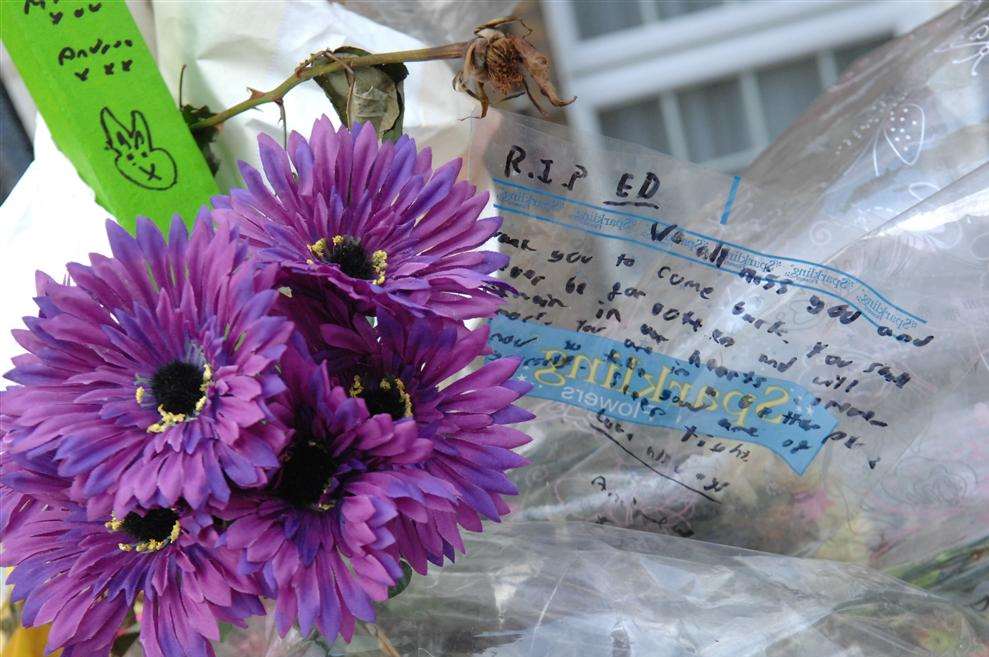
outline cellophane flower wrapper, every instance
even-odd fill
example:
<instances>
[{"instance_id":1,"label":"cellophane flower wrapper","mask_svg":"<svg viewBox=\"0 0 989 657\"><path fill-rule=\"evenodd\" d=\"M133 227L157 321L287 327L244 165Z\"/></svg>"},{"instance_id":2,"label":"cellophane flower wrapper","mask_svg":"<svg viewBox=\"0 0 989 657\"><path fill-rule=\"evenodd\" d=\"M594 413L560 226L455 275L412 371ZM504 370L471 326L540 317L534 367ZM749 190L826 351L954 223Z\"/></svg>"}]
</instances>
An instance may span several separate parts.
<instances>
[{"instance_id":1,"label":"cellophane flower wrapper","mask_svg":"<svg viewBox=\"0 0 989 657\"><path fill-rule=\"evenodd\" d=\"M681 538L577 522L513 521L468 539L469 558L415 582L383 610L378 623L401 655L443 655L451 657L560 657L576 654L598 657L773 656L814 657L930 655L985 657L989 640L989 625L970 610L865 567L832 561L779 556ZM281 640L264 618L254 620L248 630L234 630L218 649L218 656L314 657L380 654L377 642L365 635L349 645L331 645L295 634Z\"/></svg>"},{"instance_id":2,"label":"cellophane flower wrapper","mask_svg":"<svg viewBox=\"0 0 989 657\"><path fill-rule=\"evenodd\" d=\"M738 178L694 167L642 147L505 115L476 125L470 162L474 179L488 178L504 221L500 242L513 261L505 276L521 293L491 325L494 351L523 357L522 375L536 384L526 405L539 417L528 426L535 440L523 450L534 465L517 474L522 518L587 521L683 536L782 554L831 558L878 567L952 596L983 614L989 609L986 552L989 505L987 330L989 323L989 163L989 6L966 2L860 60Z\"/></svg>"}]
</instances>

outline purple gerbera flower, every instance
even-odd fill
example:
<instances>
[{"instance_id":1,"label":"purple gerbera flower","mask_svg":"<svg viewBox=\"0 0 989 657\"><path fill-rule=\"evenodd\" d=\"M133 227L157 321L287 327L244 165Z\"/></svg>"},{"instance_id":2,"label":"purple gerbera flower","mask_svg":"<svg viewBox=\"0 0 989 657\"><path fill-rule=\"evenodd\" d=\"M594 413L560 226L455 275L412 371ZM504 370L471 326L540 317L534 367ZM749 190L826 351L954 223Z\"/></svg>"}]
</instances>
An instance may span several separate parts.
<instances>
[{"instance_id":1,"label":"purple gerbera flower","mask_svg":"<svg viewBox=\"0 0 989 657\"><path fill-rule=\"evenodd\" d=\"M349 393L363 399L371 413L384 413L396 419L413 418L420 436L431 440L434 450L421 466L427 473L454 486L458 494L455 510L441 522L455 522L472 531L481 531L481 516L497 521L510 511L502 496L518 493L504 473L528 462L511 450L530 441L528 435L507 425L533 419L532 413L513 405L532 385L512 378L521 361L517 358L502 358L487 363L478 369L445 385L446 381L488 350L486 344L489 330L487 326L471 331L456 323L437 319L397 318L380 311L376 327L359 316L348 327L334 324L323 325L322 335L330 349L325 355L332 373L349 389ZM452 548L464 550L457 533L430 533L405 525L395 530L400 555L420 572L425 572L427 560L441 565L443 556L453 558Z\"/></svg>"},{"instance_id":2,"label":"purple gerbera flower","mask_svg":"<svg viewBox=\"0 0 989 657\"><path fill-rule=\"evenodd\" d=\"M257 573L265 595L276 599L276 627L283 636L296 621L305 636L314 625L330 641L340 634L348 641L354 632L355 619L374 620L372 601L386 600L389 589L402 575L392 529L399 520L452 540L457 528L435 518L452 514L456 493L452 486L416 466L429 458L433 443L417 437L414 422L395 422L386 414L370 416L363 400L349 397L343 389L332 385L325 368L290 350L283 360L284 377L289 389L285 401L295 435L282 457L282 465L267 488L235 494L223 515L232 522L222 538L227 546L241 551L241 571Z\"/></svg>"},{"instance_id":3,"label":"purple gerbera flower","mask_svg":"<svg viewBox=\"0 0 989 657\"><path fill-rule=\"evenodd\" d=\"M5 445L14 453L30 459L56 459L59 475L72 479L71 497L87 502L92 518L112 511L121 517L134 507L172 507L183 497L194 509L229 499L229 480L241 487L262 486L288 437L272 416L266 403L285 388L274 369L293 327L284 317L268 315L278 293L272 289L274 269L258 270L249 260L246 246L232 228L214 229L203 216L190 236L180 220L173 221L167 246L160 231L147 219L138 219L136 239L112 222L106 226L114 258L92 254L90 267L75 263L67 266L74 285L62 285L39 273L39 317L25 319L27 329L13 332L27 353L14 359L15 368L5 376L18 384L4 392Z\"/></svg>"},{"instance_id":4,"label":"purple gerbera flower","mask_svg":"<svg viewBox=\"0 0 989 657\"><path fill-rule=\"evenodd\" d=\"M404 135L395 142L379 143L371 124L335 130L325 116L316 122L309 141L293 131L288 140L288 152L265 134L259 136L261 160L271 193L257 170L240 163L247 189L233 189L229 197L214 198L214 216L235 221L265 262L278 263L299 285L305 282L337 288L370 315L376 306L399 307L418 315L433 314L459 320L491 315L500 303L495 290L505 285L488 275L505 264L509 258L496 252L474 251L500 227L500 217L477 220L487 201L487 193L477 194L470 182L455 182L462 164L458 158L433 171L429 148L417 153L415 142Z\"/></svg>"},{"instance_id":5,"label":"purple gerbera flower","mask_svg":"<svg viewBox=\"0 0 989 657\"><path fill-rule=\"evenodd\" d=\"M242 625L245 617L264 613L252 581L236 572L236 554L217 545L217 533L210 527L211 518L204 513L163 508L130 512L122 519L87 520L85 509L64 497L57 502L49 497L45 508L36 510L4 536L4 549L0 557L0 565L15 566L7 581L14 586L13 599L25 601L21 619L25 627L51 623L47 651L62 647L64 657L97 657L108 654L116 633L135 603L137 594L143 594L140 639L147 657L203 657L215 655L209 641L219 638L218 620Z\"/></svg>"}]
</instances>

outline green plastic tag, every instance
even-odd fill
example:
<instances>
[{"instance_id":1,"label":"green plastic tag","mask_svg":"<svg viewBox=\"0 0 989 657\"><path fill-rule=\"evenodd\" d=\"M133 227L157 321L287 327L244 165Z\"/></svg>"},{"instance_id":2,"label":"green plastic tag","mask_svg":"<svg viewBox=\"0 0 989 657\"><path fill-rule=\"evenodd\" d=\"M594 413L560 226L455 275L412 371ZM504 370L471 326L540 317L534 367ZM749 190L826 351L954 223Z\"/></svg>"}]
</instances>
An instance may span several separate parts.
<instances>
[{"instance_id":1,"label":"green plastic tag","mask_svg":"<svg viewBox=\"0 0 989 657\"><path fill-rule=\"evenodd\" d=\"M3 40L58 145L75 166L83 180L95 190L97 200L127 229L133 231L137 214L149 216L163 229L178 212L190 226L199 208L219 190L124 2L120 0L85 1L71 0L0 0L0 30ZM53 179L50 192L57 194L59 181Z\"/></svg>"}]
</instances>

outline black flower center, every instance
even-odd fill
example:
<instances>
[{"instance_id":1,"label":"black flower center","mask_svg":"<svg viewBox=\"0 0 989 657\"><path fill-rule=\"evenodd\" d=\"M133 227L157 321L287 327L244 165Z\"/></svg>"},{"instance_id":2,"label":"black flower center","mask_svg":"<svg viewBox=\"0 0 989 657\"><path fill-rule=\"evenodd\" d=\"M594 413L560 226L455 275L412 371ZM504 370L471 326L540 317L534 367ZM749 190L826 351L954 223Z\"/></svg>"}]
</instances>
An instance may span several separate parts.
<instances>
[{"instance_id":1,"label":"black flower center","mask_svg":"<svg viewBox=\"0 0 989 657\"><path fill-rule=\"evenodd\" d=\"M312 255L324 262L337 264L343 273L353 278L372 280L379 285L384 282L387 265L387 253L381 249L369 254L361 244L359 239L351 236L337 235L330 239L322 238L308 247Z\"/></svg>"},{"instance_id":2,"label":"black flower center","mask_svg":"<svg viewBox=\"0 0 989 657\"><path fill-rule=\"evenodd\" d=\"M179 516L173 510L165 508L150 509L142 516L136 512L129 512L119 527L132 537L137 543L156 542L163 542L170 538Z\"/></svg>"},{"instance_id":3,"label":"black flower center","mask_svg":"<svg viewBox=\"0 0 989 657\"><path fill-rule=\"evenodd\" d=\"M274 493L287 502L299 508L311 508L318 503L336 471L337 467L327 447L322 443L304 434L297 433L295 439L287 452L287 457L283 462L274 484Z\"/></svg>"},{"instance_id":4,"label":"black flower center","mask_svg":"<svg viewBox=\"0 0 989 657\"><path fill-rule=\"evenodd\" d=\"M377 384L371 385L362 381L361 377L355 377L355 382L351 389L352 395L363 398L370 416L384 413L390 415L393 419L398 420L412 415L411 399L406 390L403 381L394 377L389 376L380 380Z\"/></svg>"},{"instance_id":5,"label":"black flower center","mask_svg":"<svg viewBox=\"0 0 989 657\"><path fill-rule=\"evenodd\" d=\"M191 415L197 410L196 405L203 396L204 371L199 367L188 363L176 360L169 363L160 368L153 376L151 380L151 390L158 405L166 411L173 414Z\"/></svg>"},{"instance_id":6,"label":"black flower center","mask_svg":"<svg viewBox=\"0 0 989 657\"><path fill-rule=\"evenodd\" d=\"M328 257L328 261L339 265L342 271L353 278L370 279L378 277L374 267L366 252L358 240L352 237L344 237L333 244Z\"/></svg>"}]
</instances>

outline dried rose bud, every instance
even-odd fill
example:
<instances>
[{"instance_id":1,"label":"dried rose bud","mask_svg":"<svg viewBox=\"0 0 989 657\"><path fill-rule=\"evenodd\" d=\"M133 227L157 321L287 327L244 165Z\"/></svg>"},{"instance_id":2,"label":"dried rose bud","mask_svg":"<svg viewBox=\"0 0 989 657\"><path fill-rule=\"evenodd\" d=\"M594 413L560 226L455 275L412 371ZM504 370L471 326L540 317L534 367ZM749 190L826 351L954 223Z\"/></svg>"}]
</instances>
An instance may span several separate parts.
<instances>
[{"instance_id":1,"label":"dried rose bud","mask_svg":"<svg viewBox=\"0 0 989 657\"><path fill-rule=\"evenodd\" d=\"M480 25L475 30L476 38L469 43L465 52L463 68L453 79L454 89L465 92L481 103L481 117L485 117L490 101L485 84L491 85L498 96L498 100L513 98L525 93L537 109L545 116L547 112L540 106L530 87L530 80L538 86L540 92L555 108L571 104L576 98L564 100L559 97L550 79L550 63L548 58L528 42L525 37L532 32L519 18L508 17ZM508 25L517 21L529 30L524 36L511 35L495 28L502 25Z\"/></svg>"}]
</instances>

